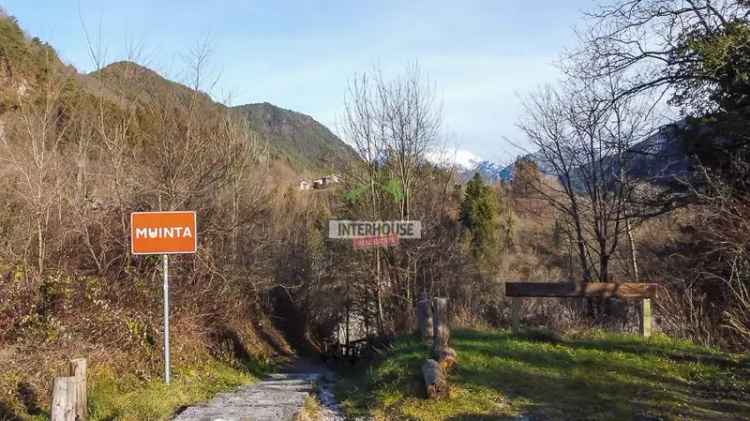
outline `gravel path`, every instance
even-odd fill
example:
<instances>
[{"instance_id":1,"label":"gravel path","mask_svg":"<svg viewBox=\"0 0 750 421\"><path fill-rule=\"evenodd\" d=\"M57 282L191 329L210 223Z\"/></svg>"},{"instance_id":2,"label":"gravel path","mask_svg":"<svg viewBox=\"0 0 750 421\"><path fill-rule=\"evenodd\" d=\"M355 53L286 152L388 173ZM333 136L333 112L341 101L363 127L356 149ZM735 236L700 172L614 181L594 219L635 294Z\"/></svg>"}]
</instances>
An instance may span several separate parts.
<instances>
[{"instance_id":1,"label":"gravel path","mask_svg":"<svg viewBox=\"0 0 750 421\"><path fill-rule=\"evenodd\" d=\"M175 417L175 421L284 421L292 421L302 408L305 400L310 394L316 394L321 405L320 421L335 421L344 420L337 406L331 389L334 378L333 373L324 367L306 360L297 360L292 365L256 384L244 386L232 392L218 394L211 400L202 404L189 407Z\"/></svg>"}]
</instances>

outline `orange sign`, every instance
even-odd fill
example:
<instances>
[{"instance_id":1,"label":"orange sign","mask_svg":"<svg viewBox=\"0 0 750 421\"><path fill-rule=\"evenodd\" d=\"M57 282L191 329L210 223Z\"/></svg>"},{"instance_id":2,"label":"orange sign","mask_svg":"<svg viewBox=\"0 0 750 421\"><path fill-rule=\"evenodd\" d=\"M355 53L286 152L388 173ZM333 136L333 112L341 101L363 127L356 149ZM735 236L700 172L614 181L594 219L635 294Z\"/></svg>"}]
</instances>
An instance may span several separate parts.
<instances>
[{"instance_id":1,"label":"orange sign","mask_svg":"<svg viewBox=\"0 0 750 421\"><path fill-rule=\"evenodd\" d=\"M168 254L195 253L197 245L197 231L196 214L192 211L176 211L172 212L137 212L131 213L131 252L136 255L149 254Z\"/></svg>"}]
</instances>

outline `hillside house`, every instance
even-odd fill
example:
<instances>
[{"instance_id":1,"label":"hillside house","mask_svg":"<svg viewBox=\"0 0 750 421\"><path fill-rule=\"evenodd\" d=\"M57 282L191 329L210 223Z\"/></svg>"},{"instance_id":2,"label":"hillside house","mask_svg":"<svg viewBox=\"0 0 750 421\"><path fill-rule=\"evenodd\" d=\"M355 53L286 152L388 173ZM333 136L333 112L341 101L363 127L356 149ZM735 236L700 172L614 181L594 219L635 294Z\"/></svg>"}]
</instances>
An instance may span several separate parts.
<instances>
[{"instance_id":1,"label":"hillside house","mask_svg":"<svg viewBox=\"0 0 750 421\"><path fill-rule=\"evenodd\" d=\"M321 189L326 187L327 186L327 182L325 178L325 177L317 179L316 179L312 181L313 188L316 189Z\"/></svg>"},{"instance_id":2,"label":"hillside house","mask_svg":"<svg viewBox=\"0 0 750 421\"><path fill-rule=\"evenodd\" d=\"M326 188L330 185L340 183L340 178L336 175L327 175L311 181L301 180L299 186L299 190L320 189Z\"/></svg>"}]
</instances>

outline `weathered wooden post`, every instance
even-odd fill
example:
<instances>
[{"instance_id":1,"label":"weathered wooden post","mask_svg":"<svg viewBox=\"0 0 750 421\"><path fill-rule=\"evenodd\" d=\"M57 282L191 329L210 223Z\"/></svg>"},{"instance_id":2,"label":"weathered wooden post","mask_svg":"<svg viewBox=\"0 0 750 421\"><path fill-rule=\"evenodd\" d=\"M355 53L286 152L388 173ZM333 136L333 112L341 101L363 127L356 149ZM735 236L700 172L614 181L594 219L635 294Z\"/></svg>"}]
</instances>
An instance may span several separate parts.
<instances>
[{"instance_id":1,"label":"weathered wooden post","mask_svg":"<svg viewBox=\"0 0 750 421\"><path fill-rule=\"evenodd\" d=\"M438 362L432 359L427 359L421 368L425 384L427 397L431 399L435 399L447 396L449 392L449 386L446 377L445 372Z\"/></svg>"},{"instance_id":2,"label":"weathered wooden post","mask_svg":"<svg viewBox=\"0 0 750 421\"><path fill-rule=\"evenodd\" d=\"M430 301L425 290L420 295L417 305L417 319L419 334L422 340L426 342L430 341L433 336L433 322L430 305Z\"/></svg>"},{"instance_id":3,"label":"weathered wooden post","mask_svg":"<svg viewBox=\"0 0 750 421\"><path fill-rule=\"evenodd\" d=\"M87 364L86 359L82 358L70 360L68 371L69 376L55 378L53 383L50 416L51 421L87 421L87 415L86 374L87 368Z\"/></svg>"},{"instance_id":4,"label":"weathered wooden post","mask_svg":"<svg viewBox=\"0 0 750 421\"><path fill-rule=\"evenodd\" d=\"M520 331L520 322L521 300L523 298L517 297L511 297L511 311L512 333L517 335Z\"/></svg>"},{"instance_id":5,"label":"weathered wooden post","mask_svg":"<svg viewBox=\"0 0 750 421\"><path fill-rule=\"evenodd\" d=\"M87 421L87 360L84 358L77 358L70 361L70 375L76 379L75 386L76 390L75 391L76 398L75 403L75 413L77 421Z\"/></svg>"},{"instance_id":6,"label":"weathered wooden post","mask_svg":"<svg viewBox=\"0 0 750 421\"><path fill-rule=\"evenodd\" d=\"M450 333L448 320L447 303L448 299L437 297L433 299L432 311L433 309L433 357L438 358L441 350L448 347Z\"/></svg>"},{"instance_id":7,"label":"weathered wooden post","mask_svg":"<svg viewBox=\"0 0 750 421\"><path fill-rule=\"evenodd\" d=\"M433 399L444 397L448 395L449 391L449 385L447 379L447 372L452 366L456 364L457 358L456 352L448 346L450 337L450 332L447 303L449 299L436 297L432 302L432 349L433 359L426 360L421 369L425 384L427 397Z\"/></svg>"},{"instance_id":8,"label":"weathered wooden post","mask_svg":"<svg viewBox=\"0 0 750 421\"><path fill-rule=\"evenodd\" d=\"M640 328L640 332L643 337L650 337L652 332L652 315L651 298L645 298L641 300Z\"/></svg>"},{"instance_id":9,"label":"weathered wooden post","mask_svg":"<svg viewBox=\"0 0 750 421\"><path fill-rule=\"evenodd\" d=\"M76 386L77 379L74 377L58 377L54 379L52 397L52 401L50 411L50 421L76 421L76 410L75 406L77 385Z\"/></svg>"}]
</instances>

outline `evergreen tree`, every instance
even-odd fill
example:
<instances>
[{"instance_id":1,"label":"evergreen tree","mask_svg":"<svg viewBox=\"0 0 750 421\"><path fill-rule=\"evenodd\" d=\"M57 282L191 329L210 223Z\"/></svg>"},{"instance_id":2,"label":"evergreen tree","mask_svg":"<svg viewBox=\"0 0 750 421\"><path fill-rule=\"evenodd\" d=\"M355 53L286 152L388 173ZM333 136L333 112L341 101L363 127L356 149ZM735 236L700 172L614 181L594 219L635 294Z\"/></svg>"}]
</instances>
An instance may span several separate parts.
<instances>
[{"instance_id":1,"label":"evergreen tree","mask_svg":"<svg viewBox=\"0 0 750 421\"><path fill-rule=\"evenodd\" d=\"M685 62L677 69L690 77L676 84L676 93L672 102L694 112L689 117L683 134L689 154L698 158L701 164L724 182L732 195L741 195L750 188L748 177L750 173L750 89L750 24L744 20L730 21L719 31L709 34L688 35L684 46L679 51Z\"/></svg>"},{"instance_id":2,"label":"evergreen tree","mask_svg":"<svg viewBox=\"0 0 750 421\"><path fill-rule=\"evenodd\" d=\"M493 190L483 182L477 172L467 184L464 199L461 205L460 219L462 224L470 233L472 254L478 259L487 262L497 256L499 225L498 219L497 202Z\"/></svg>"}]
</instances>

